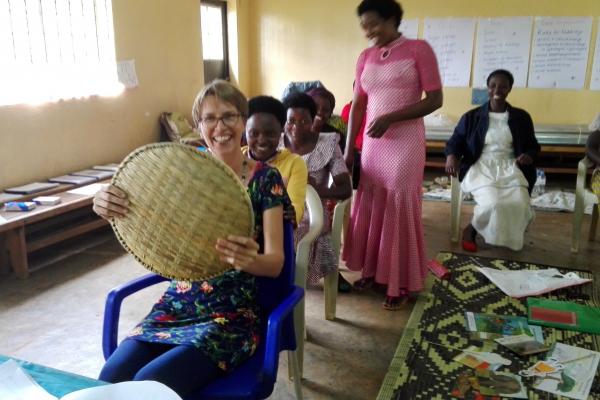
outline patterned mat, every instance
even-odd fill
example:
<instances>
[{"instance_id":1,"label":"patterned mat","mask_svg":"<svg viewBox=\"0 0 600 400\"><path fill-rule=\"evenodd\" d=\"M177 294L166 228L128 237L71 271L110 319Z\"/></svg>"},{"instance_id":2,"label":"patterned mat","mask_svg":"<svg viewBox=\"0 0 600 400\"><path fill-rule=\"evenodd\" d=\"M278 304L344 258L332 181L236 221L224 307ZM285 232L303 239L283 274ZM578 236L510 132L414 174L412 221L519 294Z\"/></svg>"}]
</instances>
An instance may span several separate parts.
<instances>
[{"instance_id":1,"label":"patterned mat","mask_svg":"<svg viewBox=\"0 0 600 400\"><path fill-rule=\"evenodd\" d=\"M527 269L543 269L549 266L449 253L440 253L437 258L452 272L448 281L440 281L430 275L427 280L426 289L421 293L402 336L379 393L377 400L436 399L451 399L450 391L455 387L457 376L469 368L451 360L459 351L431 344L433 342L459 348L475 345L487 351L493 351L513 361L509 367L502 366L501 370L517 373L540 359L539 355L520 357L493 341L470 340L465 327L464 312L468 311L501 315L513 315L526 316L527 309L525 299L519 300L508 297L474 267L490 267L504 270ZM557 342L600 351L600 336L550 328L543 328L547 344ZM598 306L596 282L553 292L546 296L551 299L575 301L584 304ZM530 399L556 399L553 394L531 389L529 381L524 381ZM600 377L598 372L589 399L600 399ZM593 278L590 272L578 271L580 277ZM559 268L563 273L569 270Z\"/></svg>"}]
</instances>

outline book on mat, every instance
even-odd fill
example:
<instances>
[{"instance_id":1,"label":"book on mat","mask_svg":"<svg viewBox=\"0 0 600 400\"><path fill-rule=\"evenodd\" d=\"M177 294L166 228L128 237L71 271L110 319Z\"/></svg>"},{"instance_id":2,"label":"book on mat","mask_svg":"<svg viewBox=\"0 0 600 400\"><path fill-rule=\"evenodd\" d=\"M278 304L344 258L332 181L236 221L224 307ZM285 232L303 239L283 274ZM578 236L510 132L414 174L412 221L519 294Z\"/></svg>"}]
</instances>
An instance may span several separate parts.
<instances>
[{"instance_id":1,"label":"book on mat","mask_svg":"<svg viewBox=\"0 0 600 400\"><path fill-rule=\"evenodd\" d=\"M94 177L99 179L100 180L112 177L115 173L113 171L101 170L89 169L88 169L80 171L74 172L68 175L83 176Z\"/></svg>"},{"instance_id":2,"label":"book on mat","mask_svg":"<svg viewBox=\"0 0 600 400\"><path fill-rule=\"evenodd\" d=\"M471 339L494 339L512 335L526 335L533 338L540 343L544 343L543 334L541 327L528 324L527 318L516 316L506 316L469 312L465 312L465 316L467 329L471 334Z\"/></svg>"},{"instance_id":3,"label":"book on mat","mask_svg":"<svg viewBox=\"0 0 600 400\"><path fill-rule=\"evenodd\" d=\"M21 186L9 188L4 190L6 193L17 194L30 194L39 192L45 190L51 189L59 186L59 183L45 182L35 182Z\"/></svg>"},{"instance_id":4,"label":"book on mat","mask_svg":"<svg viewBox=\"0 0 600 400\"><path fill-rule=\"evenodd\" d=\"M545 299L530 297L527 298L528 314L528 319L531 324L549 326L562 329L589 333L600 334L600 308L571 302Z\"/></svg>"},{"instance_id":5,"label":"book on mat","mask_svg":"<svg viewBox=\"0 0 600 400\"><path fill-rule=\"evenodd\" d=\"M494 339L498 343L509 349L517 354L522 356L540 353L548 350L550 346L549 346L544 343L538 342L534 337L527 335L513 335Z\"/></svg>"},{"instance_id":6,"label":"book on mat","mask_svg":"<svg viewBox=\"0 0 600 400\"><path fill-rule=\"evenodd\" d=\"M69 184L81 185L95 182L99 179L92 177L82 176L66 175L56 177L48 179L51 182L55 182Z\"/></svg>"}]
</instances>

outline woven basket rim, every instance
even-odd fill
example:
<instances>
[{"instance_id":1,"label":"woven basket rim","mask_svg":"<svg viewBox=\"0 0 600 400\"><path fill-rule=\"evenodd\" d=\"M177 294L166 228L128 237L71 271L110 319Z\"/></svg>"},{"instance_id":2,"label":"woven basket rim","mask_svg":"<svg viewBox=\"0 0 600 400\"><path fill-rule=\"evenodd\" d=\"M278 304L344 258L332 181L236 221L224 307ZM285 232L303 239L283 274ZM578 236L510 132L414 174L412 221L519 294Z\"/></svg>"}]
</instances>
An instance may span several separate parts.
<instances>
[{"instance_id":1,"label":"woven basket rim","mask_svg":"<svg viewBox=\"0 0 600 400\"><path fill-rule=\"evenodd\" d=\"M222 182L228 185L234 185L230 191L239 191L244 200L245 206L243 213L248 216L248 221L243 222L248 224L247 236L252 236L254 229L254 221L252 204L245 187L234 172L225 163L206 152L198 150L192 146L169 142L161 142L144 145L134 150L120 163L119 168L112 179L112 184L127 192L127 189L122 187L122 177L133 164L139 161L142 154L159 150L171 151L174 156L179 152L186 152L203 161L203 166L210 165L214 170L222 172L229 178L230 182ZM121 228L123 220L112 219L110 223L117 238L125 250L147 269L167 278L185 281L193 281L210 279L233 269L231 265L220 263L221 267L213 273L184 277L174 272L178 266L164 265L156 265L156 259L161 257L153 257L146 254L139 254L141 251L134 249L138 243L131 235L127 235L126 230ZM165 183L150 182L155 186L163 188L168 187ZM224 224L229 221L219 220L219 224ZM189 243L188 247L198 245ZM154 210L155 214L159 214L159 210ZM206 190L207 194L212 191Z\"/></svg>"}]
</instances>

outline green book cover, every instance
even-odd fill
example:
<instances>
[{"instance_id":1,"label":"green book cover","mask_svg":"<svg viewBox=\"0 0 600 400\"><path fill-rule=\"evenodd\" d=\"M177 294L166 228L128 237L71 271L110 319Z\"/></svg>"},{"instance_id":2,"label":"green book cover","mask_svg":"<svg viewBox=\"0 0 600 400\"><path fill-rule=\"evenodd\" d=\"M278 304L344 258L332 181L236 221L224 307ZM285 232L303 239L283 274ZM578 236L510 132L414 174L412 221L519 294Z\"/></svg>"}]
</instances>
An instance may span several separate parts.
<instances>
[{"instance_id":1,"label":"green book cover","mask_svg":"<svg viewBox=\"0 0 600 400\"><path fill-rule=\"evenodd\" d=\"M532 324L548 326L563 329L589 333L600 334L600 307L579 304L572 302L543 299L532 297L527 298L528 312L528 321Z\"/></svg>"}]
</instances>

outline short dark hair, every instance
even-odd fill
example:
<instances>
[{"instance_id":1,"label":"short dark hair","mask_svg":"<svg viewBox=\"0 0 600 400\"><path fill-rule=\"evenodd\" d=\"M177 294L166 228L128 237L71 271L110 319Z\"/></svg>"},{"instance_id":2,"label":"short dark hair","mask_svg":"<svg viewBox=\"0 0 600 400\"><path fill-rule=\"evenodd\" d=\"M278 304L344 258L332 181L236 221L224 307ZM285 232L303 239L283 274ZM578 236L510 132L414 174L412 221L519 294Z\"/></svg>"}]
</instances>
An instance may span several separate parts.
<instances>
[{"instance_id":1,"label":"short dark hair","mask_svg":"<svg viewBox=\"0 0 600 400\"><path fill-rule=\"evenodd\" d=\"M249 111L248 118L255 114L260 113L264 113L273 115L280 123L282 127L285 125L286 119L286 109L280 100L270 96L262 95L251 98L248 103Z\"/></svg>"},{"instance_id":2,"label":"short dark hair","mask_svg":"<svg viewBox=\"0 0 600 400\"><path fill-rule=\"evenodd\" d=\"M315 102L311 96L305 93L301 92L297 92L289 95L284 99L283 103L286 109L295 108L300 108L308 110L313 120L316 115L317 111L317 107Z\"/></svg>"},{"instance_id":3,"label":"short dark hair","mask_svg":"<svg viewBox=\"0 0 600 400\"><path fill-rule=\"evenodd\" d=\"M503 69L497 69L490 73L486 81L486 85L489 86L489 83L492 78L493 77L497 75L502 75L506 77L508 79L511 89L514 83L514 78L512 74L512 73L507 70Z\"/></svg>"},{"instance_id":4,"label":"short dark hair","mask_svg":"<svg viewBox=\"0 0 600 400\"><path fill-rule=\"evenodd\" d=\"M317 87L305 92L308 94L312 97L321 97L327 99L331 106L332 112L335 108L335 98L333 94L328 90L324 87Z\"/></svg>"},{"instance_id":5,"label":"short dark hair","mask_svg":"<svg viewBox=\"0 0 600 400\"><path fill-rule=\"evenodd\" d=\"M201 119L202 109L204 100L209 96L213 96L219 100L233 105L244 118L246 118L248 114L248 103L246 97L238 88L228 81L217 79L203 87L194 100L192 111L192 117L195 125L199 126Z\"/></svg>"},{"instance_id":6,"label":"short dark hair","mask_svg":"<svg viewBox=\"0 0 600 400\"><path fill-rule=\"evenodd\" d=\"M401 22L403 15L403 10L401 6L397 1L393 0L363 0L357 8L357 14L359 17L363 14L370 11L376 12L379 16L385 20L392 18L394 18L396 23L396 28L398 28Z\"/></svg>"}]
</instances>

